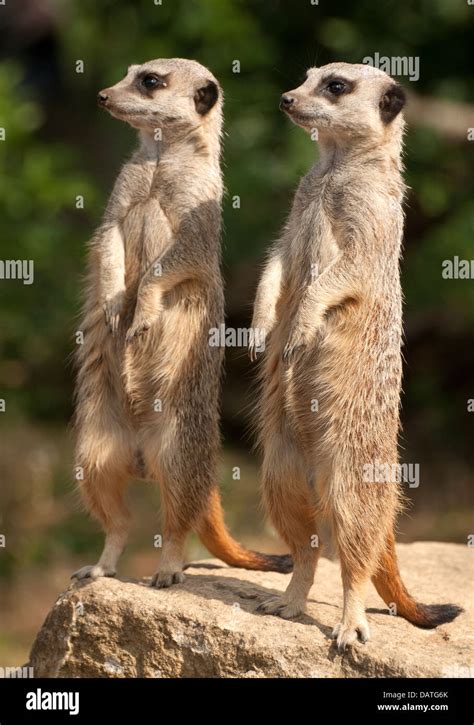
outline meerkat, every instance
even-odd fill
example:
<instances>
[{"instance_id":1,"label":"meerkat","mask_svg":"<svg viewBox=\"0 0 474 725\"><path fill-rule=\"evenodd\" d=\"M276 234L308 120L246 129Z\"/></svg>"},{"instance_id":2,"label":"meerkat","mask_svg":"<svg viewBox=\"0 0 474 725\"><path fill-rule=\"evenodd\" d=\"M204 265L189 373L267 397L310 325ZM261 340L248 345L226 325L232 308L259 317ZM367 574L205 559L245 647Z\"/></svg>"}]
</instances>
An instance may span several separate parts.
<instances>
[{"instance_id":1,"label":"meerkat","mask_svg":"<svg viewBox=\"0 0 474 725\"><path fill-rule=\"evenodd\" d=\"M220 165L223 93L215 77L198 62L182 59L164 59L130 66L123 80L99 93L97 102L113 116L138 130L140 146L120 171L102 221L90 244L88 273L82 324L83 344L78 346L75 427L77 434L76 459L79 487L87 508L101 524L106 534L104 550L97 564L81 568L73 576L79 579L113 576L128 535L131 518L123 495L130 477L157 481L160 487L164 516L163 545L158 569L151 581L158 589L183 581L183 548L187 532L194 529L210 552L231 565L253 569L289 571L291 558L248 551L231 538L225 526L217 484L219 442L219 392L223 349L209 345L209 330L222 324L224 316L223 286L220 268L220 243L222 184Z\"/></svg>"},{"instance_id":2,"label":"meerkat","mask_svg":"<svg viewBox=\"0 0 474 725\"><path fill-rule=\"evenodd\" d=\"M262 390L258 405L259 441L263 450L263 498L272 521L293 554L294 572L285 594L261 602L260 611L289 619L303 612L322 547L332 548L340 558L344 597L342 619L332 632L340 651L357 640L368 641L369 629L365 611L365 594L371 579L384 602L397 608L395 613L424 628L450 621L462 610L453 605L422 605L409 595L401 580L395 553L394 524L402 499L399 484L366 482L363 474L374 460L396 465L401 377L402 299L399 268L404 217L402 207L404 188L401 157L404 123L401 111L406 100L403 88L382 71L364 65L335 63L309 70L302 85L281 97L280 106L293 122L318 138L319 159L299 183L288 220L279 240L272 247L257 291L252 325L255 335L265 339L265 354L260 371ZM255 340L250 345L251 359L256 359Z\"/></svg>"}]
</instances>

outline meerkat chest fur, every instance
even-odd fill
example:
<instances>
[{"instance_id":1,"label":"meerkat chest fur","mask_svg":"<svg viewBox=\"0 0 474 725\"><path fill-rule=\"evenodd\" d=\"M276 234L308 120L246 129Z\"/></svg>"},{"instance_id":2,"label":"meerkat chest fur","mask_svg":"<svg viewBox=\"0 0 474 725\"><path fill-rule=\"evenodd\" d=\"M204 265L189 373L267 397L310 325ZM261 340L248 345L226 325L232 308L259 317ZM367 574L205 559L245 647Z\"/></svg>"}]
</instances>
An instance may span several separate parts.
<instances>
[{"instance_id":1,"label":"meerkat chest fur","mask_svg":"<svg viewBox=\"0 0 474 725\"><path fill-rule=\"evenodd\" d=\"M122 178L118 191L122 200L117 212L117 221L122 231L125 259L125 281L127 289L136 286L140 278L153 262L171 243L171 236L159 195L159 172L157 159L152 160L137 152L121 173Z\"/></svg>"},{"instance_id":2,"label":"meerkat chest fur","mask_svg":"<svg viewBox=\"0 0 474 725\"><path fill-rule=\"evenodd\" d=\"M136 294L138 284L144 273L175 243L179 243L179 234L187 219L205 209L207 204L214 202L219 204L222 196L222 182L218 167L214 164L208 164L209 168L203 168L203 163L196 163L191 149L185 147L169 156L165 153L161 155L159 145L151 148L143 145L123 168L114 193L120 201L115 210L116 217L113 221L119 224L122 232L125 258L125 284L130 295ZM212 244L212 240L196 239L196 243ZM210 236L220 231L216 225L210 230ZM162 272L158 261L155 272L158 276Z\"/></svg>"},{"instance_id":3,"label":"meerkat chest fur","mask_svg":"<svg viewBox=\"0 0 474 725\"><path fill-rule=\"evenodd\" d=\"M337 255L339 250L336 231L332 223L327 202L329 181L327 177L321 174L316 164L311 170L301 181L296 193L285 236L286 245L285 252L286 261L285 266L288 272L286 281L288 289L302 288L324 270Z\"/></svg>"},{"instance_id":4,"label":"meerkat chest fur","mask_svg":"<svg viewBox=\"0 0 474 725\"><path fill-rule=\"evenodd\" d=\"M400 254L403 219L402 203L404 191L404 184L399 172L392 173L387 183L385 163L372 160L361 166L348 163L333 166L328 169L324 163L318 161L299 184L284 237L288 287L294 288L298 283L303 286L324 272L331 263L344 252L351 240L367 248L367 258L380 262L368 282L381 281L377 271L382 274L399 273L396 261ZM382 259L391 260L392 264L382 264ZM376 234L375 242L368 241Z\"/></svg>"}]
</instances>

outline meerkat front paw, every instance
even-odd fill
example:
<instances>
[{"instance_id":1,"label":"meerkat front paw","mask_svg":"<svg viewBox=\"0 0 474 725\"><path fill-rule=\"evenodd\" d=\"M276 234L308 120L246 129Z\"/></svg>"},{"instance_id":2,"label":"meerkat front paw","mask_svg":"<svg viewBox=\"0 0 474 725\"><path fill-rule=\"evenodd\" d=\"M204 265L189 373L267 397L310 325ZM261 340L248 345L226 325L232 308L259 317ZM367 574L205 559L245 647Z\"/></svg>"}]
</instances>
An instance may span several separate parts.
<instances>
[{"instance_id":1,"label":"meerkat front paw","mask_svg":"<svg viewBox=\"0 0 474 725\"><path fill-rule=\"evenodd\" d=\"M287 343L284 348L282 357L285 364L288 367L298 360L302 355L306 348L306 342L302 335L296 336L296 335L291 337Z\"/></svg>"},{"instance_id":2,"label":"meerkat front paw","mask_svg":"<svg viewBox=\"0 0 474 725\"><path fill-rule=\"evenodd\" d=\"M282 596L274 596L261 602L256 609L257 612L278 616L285 619L290 619L296 617L304 612L306 604L295 599L289 600Z\"/></svg>"},{"instance_id":3,"label":"meerkat front paw","mask_svg":"<svg viewBox=\"0 0 474 725\"><path fill-rule=\"evenodd\" d=\"M359 639L362 643L366 643L370 638L370 632L368 623L365 618L361 619L354 623L349 623L341 622L336 625L332 633L332 638L336 640L337 646L339 652L344 652L346 648L350 646Z\"/></svg>"},{"instance_id":4,"label":"meerkat front paw","mask_svg":"<svg viewBox=\"0 0 474 725\"><path fill-rule=\"evenodd\" d=\"M88 565L81 568L75 572L71 575L71 579L75 579L82 580L88 578L94 580L101 577L113 577L116 575L116 571L113 569L104 568L102 565L97 564L95 565Z\"/></svg>"},{"instance_id":5,"label":"meerkat front paw","mask_svg":"<svg viewBox=\"0 0 474 725\"><path fill-rule=\"evenodd\" d=\"M106 299L103 305L105 320L106 324L113 336L117 333L119 327L120 319L124 306L124 300L125 296L123 290L112 297Z\"/></svg>"},{"instance_id":6,"label":"meerkat front paw","mask_svg":"<svg viewBox=\"0 0 474 725\"><path fill-rule=\"evenodd\" d=\"M160 589L163 588L167 588L175 584L179 584L185 582L185 574L181 571L170 572L168 571L162 571L158 570L152 578L150 586Z\"/></svg>"},{"instance_id":7,"label":"meerkat front paw","mask_svg":"<svg viewBox=\"0 0 474 725\"><path fill-rule=\"evenodd\" d=\"M297 361L306 351L308 347L313 346L322 339L324 332L324 327L318 322L316 326L310 329L302 325L299 327L295 326L289 337L288 341L284 348L282 356L284 362L287 367Z\"/></svg>"},{"instance_id":8,"label":"meerkat front paw","mask_svg":"<svg viewBox=\"0 0 474 725\"><path fill-rule=\"evenodd\" d=\"M128 330L126 334L126 344L130 344L134 341L141 337L150 329L152 322L143 318L135 319L132 324Z\"/></svg>"}]
</instances>

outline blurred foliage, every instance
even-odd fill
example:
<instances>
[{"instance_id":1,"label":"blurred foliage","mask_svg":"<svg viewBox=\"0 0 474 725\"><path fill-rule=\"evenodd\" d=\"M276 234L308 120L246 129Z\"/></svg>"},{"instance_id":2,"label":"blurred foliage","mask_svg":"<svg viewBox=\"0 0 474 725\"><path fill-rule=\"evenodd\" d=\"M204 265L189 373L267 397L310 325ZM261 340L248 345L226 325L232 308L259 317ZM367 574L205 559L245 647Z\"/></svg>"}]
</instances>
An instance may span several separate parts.
<instances>
[{"instance_id":1,"label":"blurred foliage","mask_svg":"<svg viewBox=\"0 0 474 725\"><path fill-rule=\"evenodd\" d=\"M93 183L80 169L79 156L69 145L59 142L43 142L37 133L44 120L44 111L38 102L27 98L21 86L22 73L20 64L5 62L0 67L0 117L7 136L1 146L2 170L0 177L2 259L34 260L34 283L28 286L17 280L4 280L0 285L0 301L3 315L1 337L2 352L0 366L0 382L7 387L8 413L19 409L40 417L65 414L64 387L56 387L58 380L64 379L64 360L70 348L69 331L77 298L77 275L79 264L77 223L74 218L76 195L86 195L92 204L98 196Z\"/></svg>"}]
</instances>

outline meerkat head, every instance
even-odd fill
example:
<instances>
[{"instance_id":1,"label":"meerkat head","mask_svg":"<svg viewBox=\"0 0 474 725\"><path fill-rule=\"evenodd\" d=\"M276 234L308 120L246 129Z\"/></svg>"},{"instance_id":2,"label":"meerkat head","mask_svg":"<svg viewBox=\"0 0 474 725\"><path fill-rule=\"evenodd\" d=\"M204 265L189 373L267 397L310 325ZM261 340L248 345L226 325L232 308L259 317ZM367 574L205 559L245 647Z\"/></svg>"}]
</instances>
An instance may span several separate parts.
<instances>
[{"instance_id":1,"label":"meerkat head","mask_svg":"<svg viewBox=\"0 0 474 725\"><path fill-rule=\"evenodd\" d=\"M215 122L220 130L222 114L222 92L216 79L209 70L195 61L184 59L157 59L138 65L131 65L123 79L116 84L99 92L98 97L98 104L105 108L115 117L142 131L154 132L159 128L170 134L177 130L185 131L194 129L204 124Z\"/></svg>"},{"instance_id":2,"label":"meerkat head","mask_svg":"<svg viewBox=\"0 0 474 725\"><path fill-rule=\"evenodd\" d=\"M289 115L292 121L309 132L318 131L318 138L325 139L340 140L347 144L371 143L401 136L404 124L401 111L405 103L405 94L403 88L383 71L368 65L341 63L333 63L319 68L310 68L302 85L294 90L283 94L280 100L280 108Z\"/></svg>"}]
</instances>

